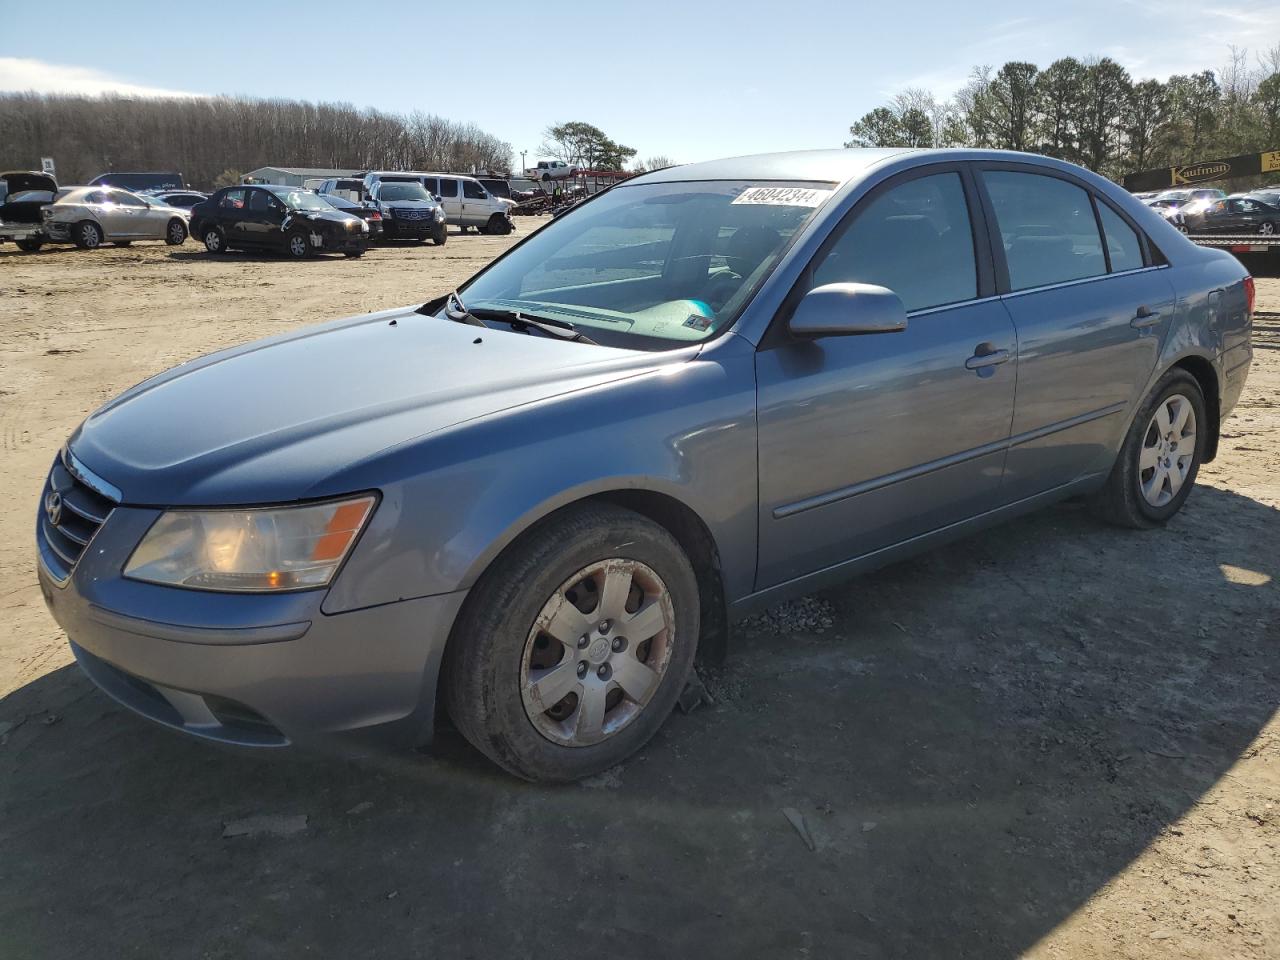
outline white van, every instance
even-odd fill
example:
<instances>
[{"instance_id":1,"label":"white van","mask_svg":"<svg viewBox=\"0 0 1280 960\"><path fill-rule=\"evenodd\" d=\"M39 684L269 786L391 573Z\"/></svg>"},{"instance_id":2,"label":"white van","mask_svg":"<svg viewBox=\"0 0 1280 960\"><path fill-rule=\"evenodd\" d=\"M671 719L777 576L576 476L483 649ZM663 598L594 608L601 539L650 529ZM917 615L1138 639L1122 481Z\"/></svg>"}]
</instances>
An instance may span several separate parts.
<instances>
[{"instance_id":1,"label":"white van","mask_svg":"<svg viewBox=\"0 0 1280 960\"><path fill-rule=\"evenodd\" d=\"M464 233L471 226L483 233L505 235L515 229L511 219L511 211L515 205L513 201L495 196L474 177L465 175L440 173L424 173L419 176L429 193L440 198L449 223L457 225Z\"/></svg>"}]
</instances>

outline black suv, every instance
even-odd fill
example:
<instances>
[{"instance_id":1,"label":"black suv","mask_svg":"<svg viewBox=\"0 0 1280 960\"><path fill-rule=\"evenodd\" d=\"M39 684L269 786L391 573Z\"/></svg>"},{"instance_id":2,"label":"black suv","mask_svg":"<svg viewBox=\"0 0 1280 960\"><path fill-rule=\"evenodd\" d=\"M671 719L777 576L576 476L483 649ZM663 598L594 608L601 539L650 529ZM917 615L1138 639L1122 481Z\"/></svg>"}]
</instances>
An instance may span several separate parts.
<instances>
[{"instance_id":1,"label":"black suv","mask_svg":"<svg viewBox=\"0 0 1280 960\"><path fill-rule=\"evenodd\" d=\"M235 249L278 249L295 258L304 258L323 251L341 252L348 257L360 257L369 246L369 227L361 218L338 210L315 194L297 187L277 185L245 185L221 189L191 208L190 233L201 240L212 254Z\"/></svg>"}]
</instances>

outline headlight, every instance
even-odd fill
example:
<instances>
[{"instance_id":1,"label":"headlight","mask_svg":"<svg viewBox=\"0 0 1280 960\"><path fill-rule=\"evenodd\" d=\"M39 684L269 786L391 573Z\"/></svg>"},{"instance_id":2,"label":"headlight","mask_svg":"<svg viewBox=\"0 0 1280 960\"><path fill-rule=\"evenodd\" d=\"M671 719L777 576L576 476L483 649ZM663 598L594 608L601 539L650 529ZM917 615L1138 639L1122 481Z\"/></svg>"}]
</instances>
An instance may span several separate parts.
<instances>
[{"instance_id":1,"label":"headlight","mask_svg":"<svg viewBox=\"0 0 1280 960\"><path fill-rule=\"evenodd\" d=\"M389 207L381 211L383 217L388 219L393 218L394 214L394 210Z\"/></svg>"},{"instance_id":2,"label":"headlight","mask_svg":"<svg viewBox=\"0 0 1280 960\"><path fill-rule=\"evenodd\" d=\"M434 214L434 219L438 222L443 222L446 218L445 212L442 208L436 207Z\"/></svg>"},{"instance_id":3,"label":"headlight","mask_svg":"<svg viewBox=\"0 0 1280 960\"><path fill-rule=\"evenodd\" d=\"M264 592L327 587L362 530L377 500L371 496L302 506L261 509L232 509L199 511L173 510L165 512L152 526L132 554L124 570L125 577L155 583L206 590Z\"/></svg>"}]
</instances>

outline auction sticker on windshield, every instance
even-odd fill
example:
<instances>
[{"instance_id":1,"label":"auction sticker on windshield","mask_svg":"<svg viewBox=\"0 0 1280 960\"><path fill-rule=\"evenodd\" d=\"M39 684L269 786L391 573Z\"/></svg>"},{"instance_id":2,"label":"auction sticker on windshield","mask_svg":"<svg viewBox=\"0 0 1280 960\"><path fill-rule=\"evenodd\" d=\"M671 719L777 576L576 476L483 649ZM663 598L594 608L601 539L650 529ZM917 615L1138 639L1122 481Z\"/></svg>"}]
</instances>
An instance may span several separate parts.
<instances>
[{"instance_id":1,"label":"auction sticker on windshield","mask_svg":"<svg viewBox=\"0 0 1280 960\"><path fill-rule=\"evenodd\" d=\"M786 187L753 187L747 189L731 201L732 204L778 205L806 207L817 207L833 194L835 190L825 189Z\"/></svg>"}]
</instances>

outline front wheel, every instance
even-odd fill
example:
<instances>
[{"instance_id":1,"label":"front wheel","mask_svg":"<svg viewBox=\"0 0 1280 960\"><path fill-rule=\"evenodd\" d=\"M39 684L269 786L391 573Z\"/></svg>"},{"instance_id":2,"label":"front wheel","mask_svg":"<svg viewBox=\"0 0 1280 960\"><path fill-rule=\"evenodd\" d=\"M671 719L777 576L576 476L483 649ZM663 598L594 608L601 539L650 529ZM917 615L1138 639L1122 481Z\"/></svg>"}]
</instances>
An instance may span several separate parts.
<instances>
[{"instance_id":1,"label":"front wheel","mask_svg":"<svg viewBox=\"0 0 1280 960\"><path fill-rule=\"evenodd\" d=\"M187 238L188 234L188 229L181 219L174 218L169 223L166 229L165 240L166 244L174 246L183 244Z\"/></svg>"},{"instance_id":2,"label":"front wheel","mask_svg":"<svg viewBox=\"0 0 1280 960\"><path fill-rule=\"evenodd\" d=\"M344 252L344 257L354 259L362 257L366 251L364 250L349 250Z\"/></svg>"},{"instance_id":3,"label":"front wheel","mask_svg":"<svg viewBox=\"0 0 1280 960\"><path fill-rule=\"evenodd\" d=\"M512 232L513 227L509 219L500 214L495 213L489 219L486 225L484 232L491 235L506 235Z\"/></svg>"},{"instance_id":4,"label":"front wheel","mask_svg":"<svg viewBox=\"0 0 1280 960\"><path fill-rule=\"evenodd\" d=\"M37 252L43 247L43 241L38 239L26 238L15 240L18 250L26 252Z\"/></svg>"},{"instance_id":5,"label":"front wheel","mask_svg":"<svg viewBox=\"0 0 1280 960\"><path fill-rule=\"evenodd\" d=\"M1161 378L1134 419L1105 487L1094 497L1093 506L1102 518L1117 525L1135 528L1149 528L1162 525L1178 512L1191 492L1204 452L1210 426L1202 391L1197 380L1186 370L1174 369Z\"/></svg>"},{"instance_id":6,"label":"front wheel","mask_svg":"<svg viewBox=\"0 0 1280 960\"><path fill-rule=\"evenodd\" d=\"M311 252L311 247L306 233L302 231L294 231L288 235L286 242L286 250L291 258L300 259L310 256Z\"/></svg>"},{"instance_id":7,"label":"front wheel","mask_svg":"<svg viewBox=\"0 0 1280 960\"><path fill-rule=\"evenodd\" d=\"M1266 236L1271 236L1276 234L1276 226L1272 221L1268 221L1261 224L1259 228L1259 234Z\"/></svg>"},{"instance_id":8,"label":"front wheel","mask_svg":"<svg viewBox=\"0 0 1280 960\"><path fill-rule=\"evenodd\" d=\"M444 682L445 703L457 727L474 746L511 773L533 781L568 781L603 771L632 755L656 733L672 710L692 670L699 629L699 591L692 566L677 542L664 528L631 511L601 503L574 509L541 523L499 557L470 593L446 651Z\"/></svg>"},{"instance_id":9,"label":"front wheel","mask_svg":"<svg viewBox=\"0 0 1280 960\"><path fill-rule=\"evenodd\" d=\"M440 224L432 236L432 240L435 245L440 246L444 245L447 240L447 224Z\"/></svg>"}]
</instances>

